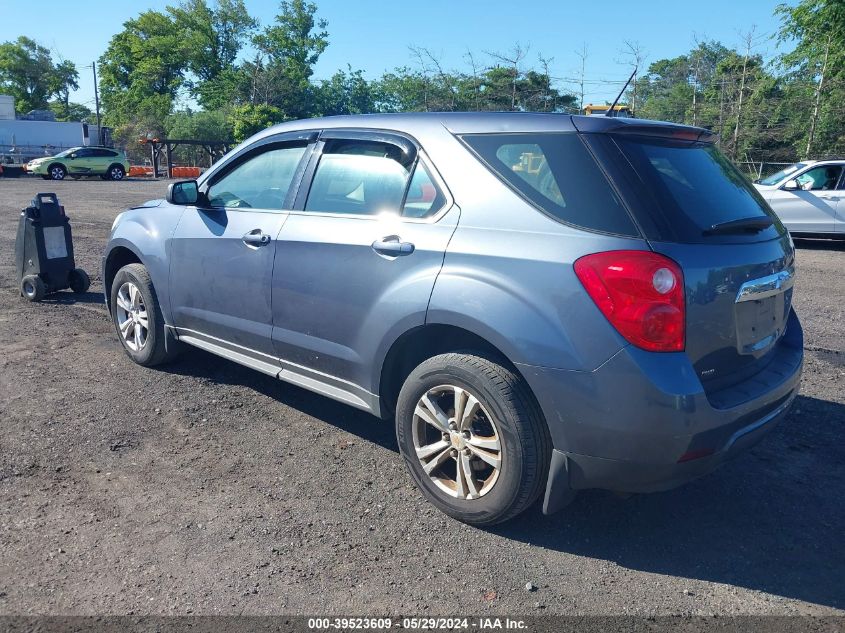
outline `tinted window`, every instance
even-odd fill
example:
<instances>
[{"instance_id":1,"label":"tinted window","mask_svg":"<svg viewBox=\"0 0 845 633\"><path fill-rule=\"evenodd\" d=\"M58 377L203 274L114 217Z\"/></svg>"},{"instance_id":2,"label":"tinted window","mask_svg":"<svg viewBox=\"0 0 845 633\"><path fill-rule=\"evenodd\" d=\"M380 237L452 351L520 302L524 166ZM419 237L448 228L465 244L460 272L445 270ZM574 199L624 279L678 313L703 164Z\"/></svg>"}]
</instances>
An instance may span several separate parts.
<instances>
[{"instance_id":1,"label":"tinted window","mask_svg":"<svg viewBox=\"0 0 845 633\"><path fill-rule=\"evenodd\" d=\"M658 201L652 212L662 214L661 223L671 227L677 238L685 241L698 240L711 226L734 220L764 216L771 216L778 225L777 219L751 184L715 146L707 144L640 138L626 138L619 136L617 141L648 190ZM761 233L759 237L772 238Z\"/></svg>"},{"instance_id":2,"label":"tinted window","mask_svg":"<svg viewBox=\"0 0 845 633\"><path fill-rule=\"evenodd\" d=\"M796 177L799 185L804 191L827 191L836 189L842 171L842 167L837 165L826 165L813 168Z\"/></svg>"},{"instance_id":3,"label":"tinted window","mask_svg":"<svg viewBox=\"0 0 845 633\"><path fill-rule=\"evenodd\" d=\"M95 157L113 157L117 156L116 152L110 150L104 149L94 149L90 151L92 151Z\"/></svg>"},{"instance_id":4,"label":"tinted window","mask_svg":"<svg viewBox=\"0 0 845 633\"><path fill-rule=\"evenodd\" d=\"M364 215L372 215L385 212L397 213L401 210L409 175L408 168L399 162L401 155L397 147L388 144L357 141L351 142L340 141L327 144L314 175L305 206L306 211Z\"/></svg>"},{"instance_id":5,"label":"tinted window","mask_svg":"<svg viewBox=\"0 0 845 633\"><path fill-rule=\"evenodd\" d=\"M463 138L488 166L507 183L544 212L566 223L598 231L626 235L637 235L637 231L627 211L578 135L574 133L536 133L532 134L507 134L467 135Z\"/></svg>"},{"instance_id":6,"label":"tinted window","mask_svg":"<svg viewBox=\"0 0 845 633\"><path fill-rule=\"evenodd\" d=\"M76 158L86 158L94 156L94 151L90 149L84 148L75 151L74 154Z\"/></svg>"},{"instance_id":7,"label":"tinted window","mask_svg":"<svg viewBox=\"0 0 845 633\"><path fill-rule=\"evenodd\" d=\"M270 148L247 159L210 186L207 195L211 206L215 207L281 210L297 168L307 147L303 145Z\"/></svg>"},{"instance_id":8,"label":"tinted window","mask_svg":"<svg viewBox=\"0 0 845 633\"><path fill-rule=\"evenodd\" d=\"M415 169L408 188L402 215L411 218L423 218L435 213L445 204L445 197L433 180L426 166L420 162Z\"/></svg>"}]
</instances>

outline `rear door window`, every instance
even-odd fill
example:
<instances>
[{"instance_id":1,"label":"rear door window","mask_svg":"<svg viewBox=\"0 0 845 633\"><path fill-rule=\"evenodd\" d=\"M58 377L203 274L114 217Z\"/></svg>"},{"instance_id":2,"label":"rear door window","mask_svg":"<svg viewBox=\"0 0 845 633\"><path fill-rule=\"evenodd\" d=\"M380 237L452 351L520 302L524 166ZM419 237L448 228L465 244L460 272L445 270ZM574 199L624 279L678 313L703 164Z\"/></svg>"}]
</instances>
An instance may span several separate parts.
<instances>
[{"instance_id":1,"label":"rear door window","mask_svg":"<svg viewBox=\"0 0 845 633\"><path fill-rule=\"evenodd\" d=\"M514 190L547 215L562 222L591 230L628 236L638 236L638 231L622 202L577 133L529 133L525 134L485 134L465 135L461 137L489 168Z\"/></svg>"},{"instance_id":2,"label":"rear door window","mask_svg":"<svg viewBox=\"0 0 845 633\"><path fill-rule=\"evenodd\" d=\"M628 137L617 134L616 142L627 157L645 188L643 195L651 196L656 200L649 210L651 218L660 229L660 239L694 242L708 241L707 233L713 226L736 220L770 216L774 222L771 228L755 233L733 236L744 241L758 241L775 237L782 228L777 218L751 183L716 147L711 144L646 137Z\"/></svg>"}]
</instances>

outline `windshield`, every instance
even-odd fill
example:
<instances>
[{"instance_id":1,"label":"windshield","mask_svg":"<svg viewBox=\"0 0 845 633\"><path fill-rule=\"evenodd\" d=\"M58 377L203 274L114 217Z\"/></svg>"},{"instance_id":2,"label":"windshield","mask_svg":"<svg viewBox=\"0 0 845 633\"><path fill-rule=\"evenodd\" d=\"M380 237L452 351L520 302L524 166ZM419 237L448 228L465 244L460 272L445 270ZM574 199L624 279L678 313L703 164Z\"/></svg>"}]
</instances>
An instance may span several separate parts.
<instances>
[{"instance_id":1,"label":"windshield","mask_svg":"<svg viewBox=\"0 0 845 633\"><path fill-rule=\"evenodd\" d=\"M772 175L762 179L757 180L756 182L762 185L766 185L768 186L777 184L791 174L806 166L806 163L795 163L779 171Z\"/></svg>"},{"instance_id":2,"label":"windshield","mask_svg":"<svg viewBox=\"0 0 845 633\"><path fill-rule=\"evenodd\" d=\"M654 221L664 228L662 232L673 236L678 241L697 242L709 233L712 227L740 220L771 218L774 228L761 230L755 237L769 240L780 232L780 223L755 188L717 148L712 144L664 140L652 138L618 136L617 142L654 198L656 203L651 211Z\"/></svg>"},{"instance_id":3,"label":"windshield","mask_svg":"<svg viewBox=\"0 0 845 633\"><path fill-rule=\"evenodd\" d=\"M60 158L69 156L70 154L75 152L82 148L78 147L74 147L76 148L71 148L60 153L55 155L55 157Z\"/></svg>"}]
</instances>

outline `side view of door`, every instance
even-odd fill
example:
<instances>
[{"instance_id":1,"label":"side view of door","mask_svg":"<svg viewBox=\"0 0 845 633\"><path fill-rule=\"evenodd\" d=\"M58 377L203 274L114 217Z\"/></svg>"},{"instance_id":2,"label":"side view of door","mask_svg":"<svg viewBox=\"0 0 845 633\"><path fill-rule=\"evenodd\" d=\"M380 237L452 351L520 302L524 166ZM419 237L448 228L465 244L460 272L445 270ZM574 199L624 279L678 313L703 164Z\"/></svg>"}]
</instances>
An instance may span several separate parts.
<instances>
[{"instance_id":1,"label":"side view of door","mask_svg":"<svg viewBox=\"0 0 845 633\"><path fill-rule=\"evenodd\" d=\"M386 341L424 323L427 306L448 243L457 225L459 211L438 175L415 144L404 136L370 131L334 130L323 133L311 158L295 204L278 238L273 279L273 338L275 350L282 361L284 379L331 392L336 397L365 410L378 411L377 380L373 374Z\"/></svg>"},{"instance_id":2,"label":"side view of door","mask_svg":"<svg viewBox=\"0 0 845 633\"><path fill-rule=\"evenodd\" d=\"M768 202L772 208L792 232L832 233L843 228L837 228L837 209L842 207L841 199L845 193L841 188L843 169L842 164L820 164L810 168L787 181L769 195Z\"/></svg>"},{"instance_id":3,"label":"side view of door","mask_svg":"<svg viewBox=\"0 0 845 633\"><path fill-rule=\"evenodd\" d=\"M275 256L275 241L286 219L310 146L311 134L278 135L233 158L201 186L199 205L186 207L171 241L170 262L170 294L173 323L180 337L201 347L240 355L240 360L268 373L279 372L271 341L272 314L271 283Z\"/></svg>"},{"instance_id":4,"label":"side view of door","mask_svg":"<svg viewBox=\"0 0 845 633\"><path fill-rule=\"evenodd\" d=\"M68 157L68 160L65 161L68 167L68 173L71 175L85 175L95 171L98 161L95 157L95 151L91 148L81 148Z\"/></svg>"}]
</instances>

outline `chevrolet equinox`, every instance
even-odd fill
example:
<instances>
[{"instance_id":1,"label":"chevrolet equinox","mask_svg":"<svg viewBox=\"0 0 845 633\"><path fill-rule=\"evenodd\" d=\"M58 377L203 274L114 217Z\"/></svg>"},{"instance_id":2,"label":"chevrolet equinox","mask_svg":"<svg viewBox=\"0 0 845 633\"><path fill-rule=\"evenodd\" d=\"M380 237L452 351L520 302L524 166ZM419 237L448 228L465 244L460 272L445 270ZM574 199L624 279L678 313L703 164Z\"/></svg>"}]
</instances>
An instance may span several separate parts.
<instances>
[{"instance_id":1,"label":"chevrolet equinox","mask_svg":"<svg viewBox=\"0 0 845 633\"><path fill-rule=\"evenodd\" d=\"M284 123L261 132L234 149L197 180L171 183L166 197L122 212L115 220L103 259L104 292L119 339L131 359L145 367L164 363L188 344L395 422L398 445L409 472L422 494L441 511L470 524L488 525L512 518L541 497L546 514L564 507L579 489L598 488L627 492L663 491L702 475L754 443L784 417L798 389L803 358L801 325L791 306L795 269L791 236L757 191L715 147L713 134L705 129L634 119L522 113L425 113L336 117Z\"/></svg>"}]
</instances>

